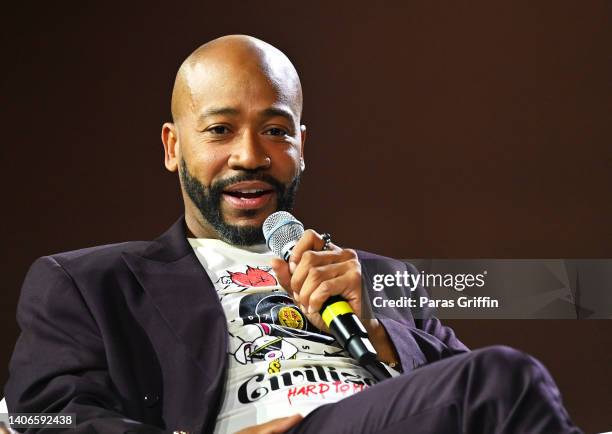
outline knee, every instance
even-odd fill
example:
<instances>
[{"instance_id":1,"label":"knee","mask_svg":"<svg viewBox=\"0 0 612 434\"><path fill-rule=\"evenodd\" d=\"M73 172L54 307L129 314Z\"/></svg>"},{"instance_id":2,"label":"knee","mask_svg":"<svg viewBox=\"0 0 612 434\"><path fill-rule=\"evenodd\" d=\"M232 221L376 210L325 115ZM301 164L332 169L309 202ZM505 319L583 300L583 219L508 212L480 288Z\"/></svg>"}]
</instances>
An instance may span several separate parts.
<instances>
[{"instance_id":1,"label":"knee","mask_svg":"<svg viewBox=\"0 0 612 434\"><path fill-rule=\"evenodd\" d=\"M506 366L511 365L516 365L530 363L533 358L526 353L511 347L502 345L495 345L476 350L478 358L479 357L488 363L495 364L501 363Z\"/></svg>"},{"instance_id":2,"label":"knee","mask_svg":"<svg viewBox=\"0 0 612 434\"><path fill-rule=\"evenodd\" d=\"M509 381L515 381L519 378L526 379L530 379L540 374L543 367L537 360L528 354L508 346L497 345L477 350L475 357L477 363L484 373L495 376L498 381L503 378Z\"/></svg>"}]
</instances>

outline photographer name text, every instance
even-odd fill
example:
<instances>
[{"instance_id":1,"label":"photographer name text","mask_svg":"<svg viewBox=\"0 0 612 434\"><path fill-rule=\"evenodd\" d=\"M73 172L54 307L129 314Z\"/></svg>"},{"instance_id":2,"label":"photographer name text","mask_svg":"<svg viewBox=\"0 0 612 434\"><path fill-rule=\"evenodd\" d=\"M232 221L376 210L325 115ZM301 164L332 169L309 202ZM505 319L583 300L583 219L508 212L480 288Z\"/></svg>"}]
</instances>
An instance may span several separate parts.
<instances>
[{"instance_id":1,"label":"photographer name text","mask_svg":"<svg viewBox=\"0 0 612 434\"><path fill-rule=\"evenodd\" d=\"M386 299L378 295L372 299L373 306L379 308L423 308L427 307L434 308L452 308L456 307L465 308L499 308L499 300L486 296L470 297L462 296L456 299L433 299L422 296L417 298L405 297L401 297L397 299Z\"/></svg>"}]
</instances>

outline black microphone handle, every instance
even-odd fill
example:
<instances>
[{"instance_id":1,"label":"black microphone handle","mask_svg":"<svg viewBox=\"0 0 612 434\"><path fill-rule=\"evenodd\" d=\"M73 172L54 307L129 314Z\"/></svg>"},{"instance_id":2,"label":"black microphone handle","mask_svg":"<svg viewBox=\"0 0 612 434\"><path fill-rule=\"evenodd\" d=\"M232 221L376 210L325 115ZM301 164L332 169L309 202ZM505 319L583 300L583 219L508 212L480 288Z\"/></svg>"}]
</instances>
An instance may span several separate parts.
<instances>
[{"instance_id":1,"label":"black microphone handle","mask_svg":"<svg viewBox=\"0 0 612 434\"><path fill-rule=\"evenodd\" d=\"M351 311L335 316L328 325L331 333L341 346L362 366L372 374L377 381L392 377L382 364L377 358L377 353L370 341L366 330L362 323L354 313ZM322 317L326 309L335 303L346 302L341 296L332 296L324 302L320 311Z\"/></svg>"}]
</instances>

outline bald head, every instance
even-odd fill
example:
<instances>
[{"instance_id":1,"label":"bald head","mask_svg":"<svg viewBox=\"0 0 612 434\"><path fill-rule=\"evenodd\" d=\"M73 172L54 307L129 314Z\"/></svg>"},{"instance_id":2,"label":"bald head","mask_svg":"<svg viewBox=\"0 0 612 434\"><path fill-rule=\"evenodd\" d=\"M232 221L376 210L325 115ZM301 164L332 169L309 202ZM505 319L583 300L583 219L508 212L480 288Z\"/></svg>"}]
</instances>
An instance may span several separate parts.
<instances>
[{"instance_id":1,"label":"bald head","mask_svg":"<svg viewBox=\"0 0 612 434\"><path fill-rule=\"evenodd\" d=\"M185 208L185 219L192 234L204 238L219 238L231 243L245 245L261 242L261 227L265 218L275 211L290 209L304 166L304 145L306 137L306 126L301 123L302 103L302 90L297 72L289 60L281 51L258 39L241 35L233 35L216 39L196 49L182 64L177 74L172 96L172 122L163 123L161 135L164 148L164 164L169 171L178 172ZM242 189L227 190L237 186Z\"/></svg>"},{"instance_id":2,"label":"bald head","mask_svg":"<svg viewBox=\"0 0 612 434\"><path fill-rule=\"evenodd\" d=\"M212 86L229 88L239 86L248 86L255 80L265 80L274 90L281 101L291 107L299 120L302 110L302 93L301 84L296 69L284 53L271 45L256 38L244 35L228 35L211 41L199 47L187 57L178 70L173 88L171 108L173 120L177 122L186 114L195 114L201 99L207 97L207 88Z\"/></svg>"}]
</instances>

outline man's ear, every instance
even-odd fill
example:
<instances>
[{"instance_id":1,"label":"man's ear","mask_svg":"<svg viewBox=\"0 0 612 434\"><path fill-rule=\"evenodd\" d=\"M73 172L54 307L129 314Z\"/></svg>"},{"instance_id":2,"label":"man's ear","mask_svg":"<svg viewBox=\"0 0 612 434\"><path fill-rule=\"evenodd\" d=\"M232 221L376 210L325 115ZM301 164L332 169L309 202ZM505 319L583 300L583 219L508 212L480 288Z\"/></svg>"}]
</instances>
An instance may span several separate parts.
<instances>
[{"instance_id":1,"label":"man's ear","mask_svg":"<svg viewBox=\"0 0 612 434\"><path fill-rule=\"evenodd\" d=\"M300 154L301 152L300 159L301 159L300 164L301 171L304 171L305 169L304 149L305 145L306 137L306 128L305 124L300 126L301 140L301 149Z\"/></svg>"},{"instance_id":2,"label":"man's ear","mask_svg":"<svg viewBox=\"0 0 612 434\"><path fill-rule=\"evenodd\" d=\"M177 128L175 124L167 122L162 125L161 137L164 148L165 158L164 162L166 169L172 172L177 171L179 159L180 146L179 145Z\"/></svg>"}]
</instances>

